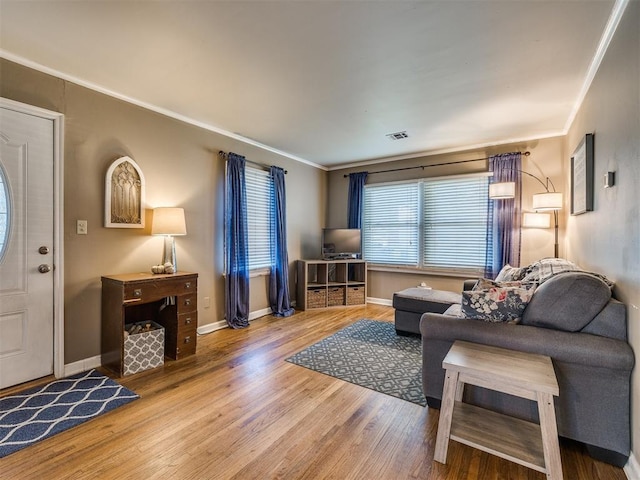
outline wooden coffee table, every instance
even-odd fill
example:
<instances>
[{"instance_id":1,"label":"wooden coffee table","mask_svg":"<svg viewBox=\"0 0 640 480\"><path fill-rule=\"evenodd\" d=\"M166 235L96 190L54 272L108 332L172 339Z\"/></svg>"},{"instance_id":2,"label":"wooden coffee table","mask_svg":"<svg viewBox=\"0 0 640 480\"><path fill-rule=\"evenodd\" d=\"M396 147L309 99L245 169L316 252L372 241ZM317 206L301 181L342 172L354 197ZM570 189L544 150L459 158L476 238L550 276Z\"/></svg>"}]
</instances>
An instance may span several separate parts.
<instances>
[{"instance_id":1,"label":"wooden coffee table","mask_svg":"<svg viewBox=\"0 0 640 480\"><path fill-rule=\"evenodd\" d=\"M560 394L551 359L547 356L520 352L456 340L442 363L446 373L434 459L442 464L446 463L449 438L544 473L552 480L559 480L563 478L553 398ZM525 421L462 402L463 392L465 383L537 401L540 424Z\"/></svg>"}]
</instances>

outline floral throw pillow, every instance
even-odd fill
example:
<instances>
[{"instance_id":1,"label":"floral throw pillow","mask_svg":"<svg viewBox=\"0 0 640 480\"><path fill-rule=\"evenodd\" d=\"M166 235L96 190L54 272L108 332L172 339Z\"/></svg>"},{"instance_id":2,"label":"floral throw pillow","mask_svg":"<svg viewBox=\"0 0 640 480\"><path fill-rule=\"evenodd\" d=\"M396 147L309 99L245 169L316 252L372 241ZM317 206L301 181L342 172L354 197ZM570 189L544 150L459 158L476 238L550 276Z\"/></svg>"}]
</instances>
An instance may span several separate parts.
<instances>
[{"instance_id":1,"label":"floral throw pillow","mask_svg":"<svg viewBox=\"0 0 640 480\"><path fill-rule=\"evenodd\" d=\"M462 316L466 318L483 320L489 322L501 322L518 323L534 292L534 288L528 288L525 286L503 286L494 282L487 281L495 285L488 288L480 288L469 291L462 292L462 301L461 306ZM479 286L488 284L484 283Z\"/></svg>"},{"instance_id":2,"label":"floral throw pillow","mask_svg":"<svg viewBox=\"0 0 640 480\"><path fill-rule=\"evenodd\" d=\"M538 284L527 282L521 281L501 281L493 280L485 278L479 278L472 290L485 290L493 288L511 287L515 287L529 289L535 288Z\"/></svg>"}]
</instances>

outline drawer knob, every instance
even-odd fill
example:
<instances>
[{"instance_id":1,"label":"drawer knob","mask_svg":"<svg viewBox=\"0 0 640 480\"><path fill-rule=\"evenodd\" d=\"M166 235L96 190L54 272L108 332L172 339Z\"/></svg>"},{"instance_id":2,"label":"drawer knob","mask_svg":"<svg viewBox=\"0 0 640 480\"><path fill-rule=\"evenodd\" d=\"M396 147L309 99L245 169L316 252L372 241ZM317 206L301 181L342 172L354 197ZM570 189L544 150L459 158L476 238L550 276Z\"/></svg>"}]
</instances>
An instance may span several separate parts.
<instances>
[{"instance_id":1,"label":"drawer knob","mask_svg":"<svg viewBox=\"0 0 640 480\"><path fill-rule=\"evenodd\" d=\"M184 304L188 306L191 305L191 299L185 299L184 302Z\"/></svg>"},{"instance_id":2,"label":"drawer knob","mask_svg":"<svg viewBox=\"0 0 640 480\"><path fill-rule=\"evenodd\" d=\"M186 344L191 342L191 338L192 337L188 336L184 338L184 343Z\"/></svg>"},{"instance_id":3,"label":"drawer knob","mask_svg":"<svg viewBox=\"0 0 640 480\"><path fill-rule=\"evenodd\" d=\"M192 321L191 317L187 317L185 320L185 324L191 324L192 322Z\"/></svg>"},{"instance_id":4,"label":"drawer knob","mask_svg":"<svg viewBox=\"0 0 640 480\"><path fill-rule=\"evenodd\" d=\"M142 295L142 290L140 289L135 289L133 293L134 296L137 297L141 297Z\"/></svg>"},{"instance_id":5,"label":"drawer knob","mask_svg":"<svg viewBox=\"0 0 640 480\"><path fill-rule=\"evenodd\" d=\"M185 282L185 289L190 289L191 287L191 282Z\"/></svg>"}]
</instances>

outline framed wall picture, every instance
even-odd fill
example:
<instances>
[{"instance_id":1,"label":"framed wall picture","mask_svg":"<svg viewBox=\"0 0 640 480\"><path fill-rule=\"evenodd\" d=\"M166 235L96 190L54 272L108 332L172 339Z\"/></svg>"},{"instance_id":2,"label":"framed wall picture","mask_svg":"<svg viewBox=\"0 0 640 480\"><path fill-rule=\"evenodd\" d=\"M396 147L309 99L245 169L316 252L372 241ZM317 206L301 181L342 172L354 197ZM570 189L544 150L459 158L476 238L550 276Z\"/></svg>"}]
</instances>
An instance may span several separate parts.
<instances>
[{"instance_id":1,"label":"framed wall picture","mask_svg":"<svg viewBox=\"0 0 640 480\"><path fill-rule=\"evenodd\" d=\"M107 172L105 180L105 228L144 228L145 224L144 206L145 198L145 182L143 173L135 161L127 156L119 158L112 163Z\"/></svg>"},{"instance_id":2,"label":"framed wall picture","mask_svg":"<svg viewBox=\"0 0 640 480\"><path fill-rule=\"evenodd\" d=\"M594 134L586 134L574 152L571 158L571 215L577 215L591 211L593 211L594 197Z\"/></svg>"}]
</instances>

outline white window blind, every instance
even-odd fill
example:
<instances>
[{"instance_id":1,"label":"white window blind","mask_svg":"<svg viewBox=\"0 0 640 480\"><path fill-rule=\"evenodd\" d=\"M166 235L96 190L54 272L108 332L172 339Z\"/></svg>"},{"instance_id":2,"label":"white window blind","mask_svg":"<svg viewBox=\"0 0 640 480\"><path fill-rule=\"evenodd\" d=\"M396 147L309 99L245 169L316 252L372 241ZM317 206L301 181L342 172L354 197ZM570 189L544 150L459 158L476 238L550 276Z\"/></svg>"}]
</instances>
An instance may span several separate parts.
<instances>
[{"instance_id":1,"label":"white window blind","mask_svg":"<svg viewBox=\"0 0 640 480\"><path fill-rule=\"evenodd\" d=\"M382 264L418 266L419 254L419 183L414 183L403 184L373 185L365 187L362 225L364 257L369 262Z\"/></svg>"},{"instance_id":2,"label":"white window blind","mask_svg":"<svg viewBox=\"0 0 640 480\"><path fill-rule=\"evenodd\" d=\"M270 242L271 236L271 205L273 201L273 185L269 172L246 166L245 171L246 194L247 200L247 215L249 262L249 269L252 270L270 267L272 263Z\"/></svg>"},{"instance_id":3,"label":"white window blind","mask_svg":"<svg viewBox=\"0 0 640 480\"><path fill-rule=\"evenodd\" d=\"M465 177L427 181L423 182L423 257L422 266L426 268L457 268L482 270L485 266L488 189L488 177Z\"/></svg>"},{"instance_id":4,"label":"white window blind","mask_svg":"<svg viewBox=\"0 0 640 480\"><path fill-rule=\"evenodd\" d=\"M431 270L443 270L481 273L485 265L488 188L488 176L463 176L394 184L378 184L365 186L363 217L363 256L369 262L375 264L415 267Z\"/></svg>"}]
</instances>

